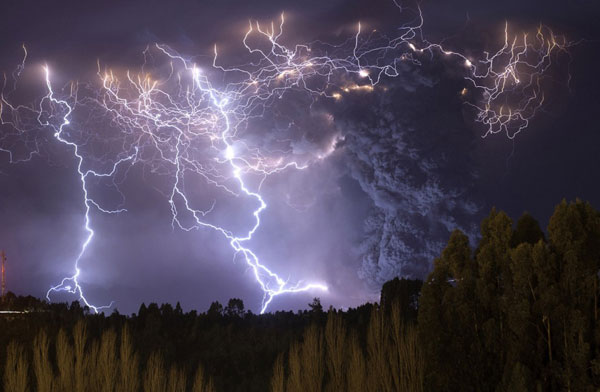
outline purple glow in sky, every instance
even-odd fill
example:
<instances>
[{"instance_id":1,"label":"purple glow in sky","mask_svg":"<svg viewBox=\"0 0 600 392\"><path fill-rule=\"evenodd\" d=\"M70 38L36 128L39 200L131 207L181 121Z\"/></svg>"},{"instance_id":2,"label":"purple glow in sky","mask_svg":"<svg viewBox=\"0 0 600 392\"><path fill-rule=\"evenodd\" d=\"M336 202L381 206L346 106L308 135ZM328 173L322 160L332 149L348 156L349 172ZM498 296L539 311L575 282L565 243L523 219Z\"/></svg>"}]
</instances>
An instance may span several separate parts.
<instances>
[{"instance_id":1,"label":"purple glow in sky","mask_svg":"<svg viewBox=\"0 0 600 392\"><path fill-rule=\"evenodd\" d=\"M205 309L211 301L240 297L255 311L303 307L314 295L339 308L375 300L382 283L396 276L423 277L452 229L459 228L475 237L477 223L492 204L518 215L524 208L543 217L560 198L578 196L594 202L600 199L600 189L590 176L572 174L582 163L593 168L599 155L591 152L599 142L584 114L598 103L592 69L577 60L582 52L589 62L591 44L568 45L577 39L597 37L591 18L575 6L515 11L516 3L493 9L465 1L450 12L434 2L422 5L423 28L418 8L381 1L374 6L359 2L297 5L265 2L258 5L203 3L134 7L130 4L98 9L74 3L60 12L45 5L31 12L17 2L6 7L14 21L3 24L2 68L7 71L0 136L0 244L9 254L9 289L42 297L50 286L52 300L74 300L80 295L65 293L80 284L91 305L110 304L125 312L135 311L140 302L182 302L183 307ZM25 66L10 74L22 60L21 41L28 50ZM566 144L563 140L578 131L579 141ZM553 29L544 28L536 35L539 17ZM278 12L287 11L283 33ZM552 159L562 153L562 165ZM529 39L519 31L533 31Z\"/></svg>"}]
</instances>

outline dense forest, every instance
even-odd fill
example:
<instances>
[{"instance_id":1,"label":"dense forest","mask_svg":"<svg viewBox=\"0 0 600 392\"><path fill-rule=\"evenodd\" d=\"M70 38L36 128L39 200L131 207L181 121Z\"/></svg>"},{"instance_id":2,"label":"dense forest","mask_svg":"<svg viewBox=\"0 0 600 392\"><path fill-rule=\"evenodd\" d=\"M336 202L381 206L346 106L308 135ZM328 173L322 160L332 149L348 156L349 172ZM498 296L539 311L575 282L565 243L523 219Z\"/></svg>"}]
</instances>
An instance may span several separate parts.
<instances>
[{"instance_id":1,"label":"dense forest","mask_svg":"<svg viewBox=\"0 0 600 392\"><path fill-rule=\"evenodd\" d=\"M529 214L522 215L515 224L505 213L493 209L483 221L476 247L459 231L454 231L426 280L393 279L382 287L380 304L368 304L344 311L323 308L318 298L308 305L310 310L257 315L245 310L242 300L232 299L224 306L215 301L205 313L183 312L179 305L142 304L136 315L93 314L78 304L49 304L31 297L18 297L9 293L2 298L0 308L26 312L0 315L0 364L4 391L277 391L591 391L600 388L600 329L598 296L600 271L600 213L580 200L570 203L564 201L557 206L545 232Z\"/></svg>"}]
</instances>

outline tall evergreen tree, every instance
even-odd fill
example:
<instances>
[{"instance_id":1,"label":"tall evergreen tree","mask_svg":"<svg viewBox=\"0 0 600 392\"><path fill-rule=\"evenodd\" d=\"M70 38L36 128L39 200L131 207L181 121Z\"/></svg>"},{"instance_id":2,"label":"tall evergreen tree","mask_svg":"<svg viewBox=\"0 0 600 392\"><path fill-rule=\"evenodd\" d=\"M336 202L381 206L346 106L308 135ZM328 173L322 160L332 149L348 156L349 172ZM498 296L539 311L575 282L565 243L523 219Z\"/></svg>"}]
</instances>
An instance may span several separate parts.
<instances>
[{"instance_id":1,"label":"tall evergreen tree","mask_svg":"<svg viewBox=\"0 0 600 392\"><path fill-rule=\"evenodd\" d=\"M483 220L481 226L481 239L476 252L476 260L478 268L476 295L480 306L479 311L481 326L480 335L482 340L483 350L480 366L480 374L486 381L488 385L497 385L500 381L506 353L505 345L506 333L506 314L509 309L508 299L511 295L512 278L510 268L510 260L509 251L513 235L512 220L504 213L493 208L488 217Z\"/></svg>"},{"instance_id":2,"label":"tall evergreen tree","mask_svg":"<svg viewBox=\"0 0 600 392\"><path fill-rule=\"evenodd\" d=\"M477 337L480 327L475 298L475 280L477 273L477 267L472 260L468 237L458 230L452 233L449 241L440 258L435 260L434 269L423 286L420 302L418 319L419 327L419 336L425 359L425 377L426 389L454 391L477 390L479 377L476 373L480 350ZM465 383L464 380L476 381L473 383Z\"/></svg>"},{"instance_id":3,"label":"tall evergreen tree","mask_svg":"<svg viewBox=\"0 0 600 392\"><path fill-rule=\"evenodd\" d=\"M592 359L597 352L598 343L595 339L598 320L598 272L600 268L600 215L590 205L579 200L569 204L564 200L556 207L548 228L551 245L561 263L560 280L561 298L558 317L560 336L559 344L556 348L562 361L561 383L566 390L592 390L592 375L588 370Z\"/></svg>"}]
</instances>

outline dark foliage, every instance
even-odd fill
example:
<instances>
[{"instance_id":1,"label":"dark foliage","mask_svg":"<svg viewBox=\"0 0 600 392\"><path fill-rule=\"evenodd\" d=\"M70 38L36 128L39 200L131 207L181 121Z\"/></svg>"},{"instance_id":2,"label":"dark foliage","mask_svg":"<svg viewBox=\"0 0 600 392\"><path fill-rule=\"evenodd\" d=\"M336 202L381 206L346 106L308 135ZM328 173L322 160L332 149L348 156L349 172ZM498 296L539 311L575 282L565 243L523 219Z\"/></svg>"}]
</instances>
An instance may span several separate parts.
<instances>
[{"instance_id":1,"label":"dark foliage","mask_svg":"<svg viewBox=\"0 0 600 392\"><path fill-rule=\"evenodd\" d=\"M273 364L278 354L287 351L291 343L299 340L306 326L314 322L324 327L327 315L323 310L318 297L310 304L311 310L296 312L276 312L258 316L245 309L241 299L231 299L225 307L215 301L206 313L183 312L178 303L174 308L169 304L142 304L137 314L126 316L115 312L108 316L103 314L93 314L76 301L69 305L62 303L47 303L31 297L20 297L8 292L0 303L0 310L27 311L21 314L5 314L0 316L0 347L7 347L9 342L15 340L28 348L42 328L53 339L62 327L69 334L80 319L86 319L87 331L92 339L99 339L103 332L110 329L119 331L126 325L131 332L135 349L140 355L140 362L144 364L152 353L160 351L168 367L173 363L183 367L191 378L199 364L203 366L206 373L212 377L217 391L268 391ZM369 321L372 305L368 304L341 313L349 324L364 332ZM0 364L5 363L6 350L0 350Z\"/></svg>"},{"instance_id":2,"label":"dark foliage","mask_svg":"<svg viewBox=\"0 0 600 392\"><path fill-rule=\"evenodd\" d=\"M422 280L404 279L395 278L384 284L381 291L380 302L382 308L384 312L389 313L393 303L398 300L403 320L408 321L416 321L417 317L419 295L423 284Z\"/></svg>"},{"instance_id":3,"label":"dark foliage","mask_svg":"<svg viewBox=\"0 0 600 392\"><path fill-rule=\"evenodd\" d=\"M596 391L600 386L600 327L598 298L600 290L600 213L580 200L572 203L562 202L556 208L545 235L531 215L525 214L515 224L507 215L494 209L481 223L481 238L476 248L472 250L468 237L459 231L454 232L425 282L397 278L384 284L381 293L381 305L368 304L342 312L331 309L326 313L317 297L308 306L310 310L256 315L246 311L242 300L233 298L225 306L214 301L206 313L183 312L179 304L142 304L137 314L92 314L77 302L70 304L49 304L31 297L19 297L9 293L1 299L0 309L25 312L0 315L0 366L5 367L7 355L33 357L33 341L42 329L50 339L51 359L57 350L61 328L71 337L76 324L84 320L90 340L105 339L106 331L129 331L140 365L159 352L167 370L174 365L191 380L199 366L210 379L210 387L217 391L316 390L366 390L493 391ZM34 385L34 370L21 368L21 374L29 374L29 384ZM51 363L51 368L56 375L57 363ZM19 385L17 376L10 385Z\"/></svg>"},{"instance_id":4,"label":"dark foliage","mask_svg":"<svg viewBox=\"0 0 600 392\"><path fill-rule=\"evenodd\" d=\"M481 225L481 240L474 252L470 249L467 237L458 231L454 232L441 256L435 260L434 269L423 286L418 317L421 346L424 352L426 368L426 390L468 391L596 391L600 385L600 324L598 318L598 307L600 259L600 213L580 200L572 203L564 201L557 206L548 226L547 239L533 218L527 214L521 216L514 229L512 220L505 214L494 209Z\"/></svg>"}]
</instances>

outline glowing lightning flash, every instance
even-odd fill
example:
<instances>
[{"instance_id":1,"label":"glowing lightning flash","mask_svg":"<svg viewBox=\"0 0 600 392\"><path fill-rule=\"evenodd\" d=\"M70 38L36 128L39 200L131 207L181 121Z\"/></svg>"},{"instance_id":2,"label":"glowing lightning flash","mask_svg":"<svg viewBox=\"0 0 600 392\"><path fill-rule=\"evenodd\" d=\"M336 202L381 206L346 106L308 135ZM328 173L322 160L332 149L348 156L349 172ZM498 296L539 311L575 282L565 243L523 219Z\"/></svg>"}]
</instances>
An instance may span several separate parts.
<instances>
[{"instance_id":1,"label":"glowing lightning flash","mask_svg":"<svg viewBox=\"0 0 600 392\"><path fill-rule=\"evenodd\" d=\"M283 33L284 19L283 13L278 28L273 25L265 30L260 24L251 22L242 42L254 60L243 66L228 68L219 64L216 45L211 69L200 68L168 47L158 44L144 50L144 56L154 49L168 60L170 73L162 78L145 71L136 75L127 71L120 80L113 71L98 69L102 89L82 98L86 104L80 105L77 88L64 98L58 98L53 88L48 67L44 67L47 93L35 108L11 105L3 88L0 103L0 123L15 128L17 138L26 136L20 112L34 112L41 127L51 129L56 140L71 149L76 161L85 208L84 227L86 235L75 261L74 274L48 290L47 295L62 291L76 294L83 303L95 312L110 306L93 306L85 296L79 281L81 271L79 264L94 236L90 216L92 209L109 214L121 213L126 209L105 209L89 194L90 178L113 178L123 165L145 164L154 172L169 175L172 179L167 196L172 216L172 226L187 231L209 228L223 235L236 255L242 256L264 294L260 312L264 313L275 296L311 290L328 290L322 283L290 284L262 263L248 244L260 226L260 218L267 205L260 193L260 185L271 175L290 168L305 169L314 161L324 159L335 150L335 140L326 153L299 161L252 145L243 135L249 122L258 117L292 90L306 94L314 101L320 98L339 100L346 94L372 92L384 77L393 78L401 74L400 64L407 61L416 65L421 64L420 55L438 53L457 60L472 91L481 97L476 103L467 102L477 111L476 121L486 126L485 136L503 131L510 139L526 127L544 101L540 79L550 66L552 53L565 50L571 44L540 27L534 41L530 42L526 35L511 40L506 26L504 47L492 54L485 52L483 59L475 60L422 39L423 19L419 8L417 24L404 24L392 38L374 32L363 40L360 23L356 34L344 44L335 46L320 42L288 48L277 41ZM122 152L110 162L108 171L90 170L81 144L73 140L66 129L71 127L72 113L80 107L101 112L119 129ZM207 217L213 210L215 202L207 209L198 209L185 187L186 175L197 175L208 184L232 196L251 199L256 205L252 212L253 223L243 235L209 222ZM233 81L216 87L209 77L211 72L219 72L219 81L231 76ZM255 36L266 41L270 49L254 47L248 42ZM13 151L0 145L0 150L8 153L13 163ZM258 187L248 180L249 176L260 178ZM22 72L27 53L24 47L25 57L18 69L17 76ZM37 140L27 159L38 152ZM464 88L461 93L464 97L468 90Z\"/></svg>"},{"instance_id":2,"label":"glowing lightning flash","mask_svg":"<svg viewBox=\"0 0 600 392\"><path fill-rule=\"evenodd\" d=\"M41 125L50 126L51 124L41 119L43 111L43 105L46 100L58 105L66 108L62 123L55 128L54 137L60 142L73 148L73 152L77 160L77 171L80 177L85 207L85 222L84 226L87 236L75 261L75 274L62 280L60 284L50 288L45 296L50 300L50 292L66 291L77 295L84 304L97 313L100 310L112 306L112 301L110 305L102 306L95 306L89 303L84 294L78 280L81 271L79 267L79 261L83 256L94 235L94 232L90 225L90 212L92 205L104 213L117 213L125 211L124 209L114 210L105 209L88 196L87 180L88 176L103 177L109 177L114 175L119 165L124 162L131 161L135 161L136 156L134 155L123 158L114 163L111 171L106 173L98 173L92 170L83 171L82 167L84 159L79 152L79 145L63 138L63 134L64 128L70 124L70 116L73 110L72 106L64 100L56 99L51 85L49 68L44 65L45 78L48 94L40 101L40 109L38 119Z\"/></svg>"}]
</instances>

